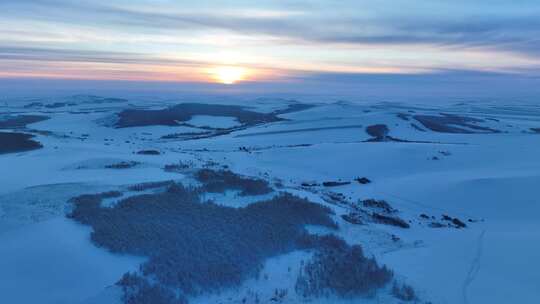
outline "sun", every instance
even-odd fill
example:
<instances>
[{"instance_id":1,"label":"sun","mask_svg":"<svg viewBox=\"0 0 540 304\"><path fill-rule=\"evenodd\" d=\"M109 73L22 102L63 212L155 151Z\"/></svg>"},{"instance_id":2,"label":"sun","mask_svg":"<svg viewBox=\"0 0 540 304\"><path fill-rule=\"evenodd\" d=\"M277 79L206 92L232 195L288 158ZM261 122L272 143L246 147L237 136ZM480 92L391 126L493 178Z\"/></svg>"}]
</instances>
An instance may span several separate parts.
<instances>
[{"instance_id":1,"label":"sun","mask_svg":"<svg viewBox=\"0 0 540 304\"><path fill-rule=\"evenodd\" d=\"M231 66L221 66L223 67L218 67L213 70L212 75L215 80L223 84L234 84L245 79L247 73L247 69L241 67Z\"/></svg>"}]
</instances>

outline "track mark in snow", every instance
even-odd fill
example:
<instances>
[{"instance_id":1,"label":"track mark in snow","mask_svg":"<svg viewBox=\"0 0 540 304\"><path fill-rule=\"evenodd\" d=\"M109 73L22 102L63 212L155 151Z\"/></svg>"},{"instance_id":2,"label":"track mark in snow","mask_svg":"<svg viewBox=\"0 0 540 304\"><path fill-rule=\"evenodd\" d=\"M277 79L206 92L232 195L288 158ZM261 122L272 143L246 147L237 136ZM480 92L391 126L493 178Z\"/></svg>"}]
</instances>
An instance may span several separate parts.
<instances>
[{"instance_id":1,"label":"track mark in snow","mask_svg":"<svg viewBox=\"0 0 540 304\"><path fill-rule=\"evenodd\" d=\"M483 243L485 233L484 229L479 236L477 242L477 250L468 272L465 278L462 291L463 293L463 304L469 304L469 302L467 294L468 288L473 281L476 277L480 269L480 260L482 255Z\"/></svg>"}]
</instances>

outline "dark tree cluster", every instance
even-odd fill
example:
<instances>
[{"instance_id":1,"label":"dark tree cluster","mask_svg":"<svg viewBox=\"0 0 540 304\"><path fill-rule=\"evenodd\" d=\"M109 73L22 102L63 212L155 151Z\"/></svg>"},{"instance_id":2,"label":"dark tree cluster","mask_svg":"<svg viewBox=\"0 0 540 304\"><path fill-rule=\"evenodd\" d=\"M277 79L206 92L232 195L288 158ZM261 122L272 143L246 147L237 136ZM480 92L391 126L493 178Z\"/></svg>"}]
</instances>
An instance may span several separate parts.
<instances>
[{"instance_id":1,"label":"dark tree cluster","mask_svg":"<svg viewBox=\"0 0 540 304\"><path fill-rule=\"evenodd\" d=\"M321 184L325 187L334 187L348 185L352 182L344 181L326 181Z\"/></svg>"},{"instance_id":2,"label":"dark tree cluster","mask_svg":"<svg viewBox=\"0 0 540 304\"><path fill-rule=\"evenodd\" d=\"M174 184L174 182L170 180L168 181L149 182L130 185L128 188L129 191L133 191L140 192L153 189L157 189L170 186Z\"/></svg>"},{"instance_id":3,"label":"dark tree cluster","mask_svg":"<svg viewBox=\"0 0 540 304\"><path fill-rule=\"evenodd\" d=\"M152 284L146 279L134 273L126 273L117 284L122 288L123 292L122 299L124 303L129 304L188 304L187 298L182 295L177 295L172 291L157 284Z\"/></svg>"},{"instance_id":4,"label":"dark tree cluster","mask_svg":"<svg viewBox=\"0 0 540 304\"><path fill-rule=\"evenodd\" d=\"M389 133L390 131L387 125L383 124L378 124L374 125L371 125L367 127L366 128L366 133L368 133L372 137L364 141L367 142L410 142L410 141L397 138L390 136Z\"/></svg>"},{"instance_id":5,"label":"dark tree cluster","mask_svg":"<svg viewBox=\"0 0 540 304\"><path fill-rule=\"evenodd\" d=\"M197 136L201 136L210 135L214 133L211 131L203 131L201 132L185 132L175 133L164 135L159 138L164 139L181 139L187 137Z\"/></svg>"},{"instance_id":6,"label":"dark tree cluster","mask_svg":"<svg viewBox=\"0 0 540 304\"><path fill-rule=\"evenodd\" d=\"M361 246L357 245L351 246L341 239L333 235L320 236L306 235L303 240L303 244L308 248L315 248L316 250L312 259L301 268L295 287L297 293L305 298L335 295L343 297L368 296L372 294L379 288L383 287L393 279L393 272L384 266L379 266L375 259L364 256Z\"/></svg>"},{"instance_id":7,"label":"dark tree cluster","mask_svg":"<svg viewBox=\"0 0 540 304\"><path fill-rule=\"evenodd\" d=\"M377 124L375 125L371 125L367 127L366 128L366 133L367 133L374 138L376 138L382 140L389 134L389 130L386 124Z\"/></svg>"},{"instance_id":8,"label":"dark tree cluster","mask_svg":"<svg viewBox=\"0 0 540 304\"><path fill-rule=\"evenodd\" d=\"M414 115L413 118L419 122L425 127L433 131L443 133L459 133L463 134L480 133L500 133L500 131L487 127L482 126L477 124L485 122L484 120L476 118L443 113L438 116L432 115Z\"/></svg>"},{"instance_id":9,"label":"dark tree cluster","mask_svg":"<svg viewBox=\"0 0 540 304\"><path fill-rule=\"evenodd\" d=\"M363 225L364 223L362 219L362 215L360 213L354 212L349 212L351 213L341 215L341 218L346 221L352 224L359 225Z\"/></svg>"},{"instance_id":10,"label":"dark tree cluster","mask_svg":"<svg viewBox=\"0 0 540 304\"><path fill-rule=\"evenodd\" d=\"M372 216L373 220L378 223L395 226L402 228L410 228L410 225L404 220L396 216L382 215L384 214L377 213L373 213Z\"/></svg>"},{"instance_id":11,"label":"dark tree cluster","mask_svg":"<svg viewBox=\"0 0 540 304\"><path fill-rule=\"evenodd\" d=\"M149 149L151 150L141 150L136 152L136 154L143 155L160 155L161 153L161 152L157 150L153 150Z\"/></svg>"},{"instance_id":12,"label":"dark tree cluster","mask_svg":"<svg viewBox=\"0 0 540 304\"><path fill-rule=\"evenodd\" d=\"M196 295L206 291L216 291L238 285L247 278L257 276L267 258L290 252L304 246L300 246L299 239L306 234L305 225L319 225L333 229L337 227L331 216L330 209L289 194L282 194L270 200L254 203L244 208L232 208L200 201L200 188L187 188L180 184L172 184L162 193L146 194L129 197L121 200L111 208L100 208L101 199L120 195L113 192L80 196L72 199L74 207L70 217L93 228L91 238L94 243L113 252L146 256L150 258L141 265L139 272L127 275L118 283L124 290L124 303L183 303L185 296Z\"/></svg>"},{"instance_id":13,"label":"dark tree cluster","mask_svg":"<svg viewBox=\"0 0 540 304\"><path fill-rule=\"evenodd\" d=\"M117 198L123 195L120 191L110 191L94 194L86 194L75 197L70 200L73 206L72 210L68 217L76 220L84 224L89 225L97 218L99 218L100 213L102 209L101 207L101 203L104 199L111 198Z\"/></svg>"},{"instance_id":14,"label":"dark tree cluster","mask_svg":"<svg viewBox=\"0 0 540 304\"><path fill-rule=\"evenodd\" d=\"M105 168L110 169L127 169L132 168L140 164L140 162L134 161L121 161L121 162L105 165Z\"/></svg>"},{"instance_id":15,"label":"dark tree cluster","mask_svg":"<svg viewBox=\"0 0 540 304\"><path fill-rule=\"evenodd\" d=\"M28 134L23 133L5 132L0 132L0 154L9 153L21 152L33 150L43 148L42 144L32 139L35 136Z\"/></svg>"},{"instance_id":16,"label":"dark tree cluster","mask_svg":"<svg viewBox=\"0 0 540 304\"><path fill-rule=\"evenodd\" d=\"M12 116L0 117L0 129L15 128L23 128L30 124L50 119L51 118L47 116L37 115L15 115L17 116Z\"/></svg>"},{"instance_id":17,"label":"dark tree cluster","mask_svg":"<svg viewBox=\"0 0 540 304\"><path fill-rule=\"evenodd\" d=\"M196 103L183 103L165 109L157 110L143 110L129 109L118 113L118 120L115 126L119 128L130 127L158 125L176 126L181 122L189 121L193 116L198 115L218 116L235 117L238 121L244 125L252 125L277 121L282 120L273 113L263 113L247 110L245 107L230 105L200 104Z\"/></svg>"},{"instance_id":18,"label":"dark tree cluster","mask_svg":"<svg viewBox=\"0 0 540 304\"><path fill-rule=\"evenodd\" d=\"M403 301L413 301L417 299L417 298L416 294L414 290L411 286L404 284L400 284L396 282L394 282L392 289L392 295L399 299Z\"/></svg>"},{"instance_id":19,"label":"dark tree cluster","mask_svg":"<svg viewBox=\"0 0 540 304\"><path fill-rule=\"evenodd\" d=\"M459 219L457 218L453 218L447 215L443 214L442 216L442 220L452 222L450 223L454 225L454 227L459 228L466 228L467 226L466 224Z\"/></svg>"},{"instance_id":20,"label":"dark tree cluster","mask_svg":"<svg viewBox=\"0 0 540 304\"><path fill-rule=\"evenodd\" d=\"M362 205L365 207L378 209L387 213L392 213L398 211L392 207L391 206L388 202L384 200L367 199L362 201Z\"/></svg>"},{"instance_id":21,"label":"dark tree cluster","mask_svg":"<svg viewBox=\"0 0 540 304\"><path fill-rule=\"evenodd\" d=\"M271 193L273 190L267 181L260 179L244 177L227 170L223 170L201 169L195 173L195 178L203 184L203 190L213 193L220 193L229 190L235 190L240 191L240 195L244 196L255 195L261 195Z\"/></svg>"},{"instance_id":22,"label":"dark tree cluster","mask_svg":"<svg viewBox=\"0 0 540 304\"><path fill-rule=\"evenodd\" d=\"M170 164L166 164L163 168L164 171L169 172L184 172L182 171L188 170L194 167L196 165L191 161L178 161L180 162Z\"/></svg>"},{"instance_id":23,"label":"dark tree cluster","mask_svg":"<svg viewBox=\"0 0 540 304\"><path fill-rule=\"evenodd\" d=\"M363 185L371 183L371 180L365 177L360 177L362 178L355 178L355 182L356 181L360 184L365 184Z\"/></svg>"}]
</instances>

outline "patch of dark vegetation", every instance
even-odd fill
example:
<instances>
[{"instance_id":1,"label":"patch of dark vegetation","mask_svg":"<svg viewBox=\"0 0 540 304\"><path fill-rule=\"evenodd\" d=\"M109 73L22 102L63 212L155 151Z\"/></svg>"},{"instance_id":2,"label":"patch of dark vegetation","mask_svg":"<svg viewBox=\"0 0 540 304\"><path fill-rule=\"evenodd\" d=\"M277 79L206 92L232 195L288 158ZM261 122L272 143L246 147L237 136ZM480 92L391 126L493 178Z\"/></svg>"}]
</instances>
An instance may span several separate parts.
<instances>
[{"instance_id":1,"label":"patch of dark vegetation","mask_svg":"<svg viewBox=\"0 0 540 304\"><path fill-rule=\"evenodd\" d=\"M447 226L441 223L437 222L430 222L428 226L432 228L440 228L447 227Z\"/></svg>"},{"instance_id":2,"label":"patch of dark vegetation","mask_svg":"<svg viewBox=\"0 0 540 304\"><path fill-rule=\"evenodd\" d=\"M54 134L54 132L45 130L30 129L26 128L25 130L24 128L24 132L35 134L46 136L53 136Z\"/></svg>"},{"instance_id":3,"label":"patch of dark vegetation","mask_svg":"<svg viewBox=\"0 0 540 304\"><path fill-rule=\"evenodd\" d=\"M193 162L191 161L179 161L178 163L170 164L166 164L163 169L164 171L169 172L173 172L177 173L186 171L187 170L191 169L195 166Z\"/></svg>"},{"instance_id":4,"label":"patch of dark vegetation","mask_svg":"<svg viewBox=\"0 0 540 304\"><path fill-rule=\"evenodd\" d=\"M122 197L120 196L124 195L118 191L110 191L106 192L92 194L85 194L72 198L70 201L74 207L68 217L75 219L80 222L86 224L90 223L97 210L101 209L100 203L105 199Z\"/></svg>"},{"instance_id":5,"label":"patch of dark vegetation","mask_svg":"<svg viewBox=\"0 0 540 304\"><path fill-rule=\"evenodd\" d=\"M383 139L389 134L389 130L387 126L384 124L377 124L375 125L371 125L367 127L366 128L366 132L371 136L375 138L379 138Z\"/></svg>"},{"instance_id":6,"label":"patch of dark vegetation","mask_svg":"<svg viewBox=\"0 0 540 304\"><path fill-rule=\"evenodd\" d=\"M208 192L215 193L221 193L230 190L235 190L240 191L240 195L244 196L255 195L261 195L271 193L273 190L265 180L248 177L244 177L227 170L223 170L201 169L195 173L195 178L203 184L203 189Z\"/></svg>"},{"instance_id":7,"label":"patch of dark vegetation","mask_svg":"<svg viewBox=\"0 0 540 304\"><path fill-rule=\"evenodd\" d=\"M381 210L387 213L392 213L397 211L397 210L390 206L390 204L384 200L367 199L362 201L362 205L365 207L369 208L373 208Z\"/></svg>"},{"instance_id":8,"label":"patch of dark vegetation","mask_svg":"<svg viewBox=\"0 0 540 304\"><path fill-rule=\"evenodd\" d=\"M361 184L367 184L371 183L371 180L365 177L360 177L362 178L355 178L355 182L356 181Z\"/></svg>"},{"instance_id":9,"label":"patch of dark vegetation","mask_svg":"<svg viewBox=\"0 0 540 304\"><path fill-rule=\"evenodd\" d=\"M211 168L217 169L218 167L221 169L227 169L230 167L227 165L222 165L218 162L215 161L211 159L206 161L205 161L203 165L202 164L202 168L208 169Z\"/></svg>"},{"instance_id":10,"label":"patch of dark vegetation","mask_svg":"<svg viewBox=\"0 0 540 304\"><path fill-rule=\"evenodd\" d=\"M160 110L125 110L118 114L118 119L115 125L118 128L140 126L160 125L173 126L184 126L206 130L199 132L194 132L174 133L162 136L161 139L172 140L195 140L215 137L229 134L236 131L243 130L251 126L285 120L277 115L300 111L313 107L312 105L298 104L300 103L291 104L285 109L277 110L270 113L263 113L249 110L245 107L240 106L186 103ZM196 115L221 116L236 118L240 125L227 128L220 128L207 126L206 127L189 125L189 120ZM245 136L252 136L248 134Z\"/></svg>"},{"instance_id":11,"label":"patch of dark vegetation","mask_svg":"<svg viewBox=\"0 0 540 304\"><path fill-rule=\"evenodd\" d=\"M321 184L325 187L334 187L348 185L352 183L348 181L326 181Z\"/></svg>"},{"instance_id":12,"label":"patch of dark vegetation","mask_svg":"<svg viewBox=\"0 0 540 304\"><path fill-rule=\"evenodd\" d=\"M540 134L540 128L530 128L531 131L536 133Z\"/></svg>"},{"instance_id":13,"label":"patch of dark vegetation","mask_svg":"<svg viewBox=\"0 0 540 304\"><path fill-rule=\"evenodd\" d=\"M273 296L270 298L270 302L274 302L281 303L286 297L288 293L288 289L275 289L274 292ZM257 298L255 298L255 303L258 303Z\"/></svg>"},{"instance_id":14,"label":"patch of dark vegetation","mask_svg":"<svg viewBox=\"0 0 540 304\"><path fill-rule=\"evenodd\" d=\"M140 164L140 162L134 161L122 161L117 163L106 165L105 168L110 169L127 169L132 168Z\"/></svg>"},{"instance_id":15,"label":"patch of dark vegetation","mask_svg":"<svg viewBox=\"0 0 540 304\"><path fill-rule=\"evenodd\" d=\"M398 299L402 301L404 301L408 302L417 300L417 298L416 294L414 290L411 286L394 282L392 289L392 295Z\"/></svg>"},{"instance_id":16,"label":"patch of dark vegetation","mask_svg":"<svg viewBox=\"0 0 540 304\"><path fill-rule=\"evenodd\" d=\"M47 116L37 115L16 115L18 116L14 116L0 117L0 129L15 128L23 128L30 124L50 119L51 118Z\"/></svg>"},{"instance_id":17,"label":"patch of dark vegetation","mask_svg":"<svg viewBox=\"0 0 540 304\"><path fill-rule=\"evenodd\" d=\"M203 131L201 132L190 132L174 133L161 136L161 139L182 139L194 137L206 136L214 134L214 132L210 131Z\"/></svg>"},{"instance_id":18,"label":"patch of dark vegetation","mask_svg":"<svg viewBox=\"0 0 540 304\"><path fill-rule=\"evenodd\" d=\"M330 209L289 194L282 194L266 201L254 203L244 208L233 208L200 201L200 188L187 188L180 184L173 184L161 193L139 195L125 198L110 208L100 207L100 198L110 196L101 194L80 196L72 199L73 210L69 217L93 228L91 239L95 244L116 253L147 256L148 260L141 265L139 272L126 275L118 283L125 291L124 302L132 304L145 303L184 303L185 297L237 286L244 280L258 275L267 258L300 249L308 249L309 244L305 241L307 233L304 225L316 225L336 229L338 225L329 217L332 213ZM346 257L351 256L348 267L356 264L361 257L356 248L353 253L340 243L341 249L336 252Z\"/></svg>"},{"instance_id":19,"label":"patch of dark vegetation","mask_svg":"<svg viewBox=\"0 0 540 304\"><path fill-rule=\"evenodd\" d=\"M426 115L414 115L413 118L419 122L425 127L433 131L443 133L459 133L463 134L482 133L498 133L501 131L478 125L477 124L485 121L484 120L476 118L461 116L450 114L441 113L440 116Z\"/></svg>"},{"instance_id":20,"label":"patch of dark vegetation","mask_svg":"<svg viewBox=\"0 0 540 304\"><path fill-rule=\"evenodd\" d=\"M440 154L444 156L450 156L452 155L450 151L439 151Z\"/></svg>"},{"instance_id":21,"label":"patch of dark vegetation","mask_svg":"<svg viewBox=\"0 0 540 304\"><path fill-rule=\"evenodd\" d=\"M127 99L112 97L103 97L94 95L90 95L78 94L80 95L76 95L72 96L72 98L81 104L101 104L120 103L124 103L129 101Z\"/></svg>"},{"instance_id":22,"label":"patch of dark vegetation","mask_svg":"<svg viewBox=\"0 0 540 304\"><path fill-rule=\"evenodd\" d=\"M60 108L68 106L74 106L77 104L72 102L71 103L61 102L54 102L56 103L47 104L46 103L45 108L52 109Z\"/></svg>"},{"instance_id":23,"label":"patch of dark vegetation","mask_svg":"<svg viewBox=\"0 0 540 304\"><path fill-rule=\"evenodd\" d=\"M188 302L187 298L182 294L178 295L172 291L157 284L152 284L146 279L134 273L125 273L117 285L121 286L123 292L122 301L126 304L187 304Z\"/></svg>"},{"instance_id":24,"label":"patch of dark vegetation","mask_svg":"<svg viewBox=\"0 0 540 304\"><path fill-rule=\"evenodd\" d=\"M396 226L402 228L410 228L410 226L407 222L400 218L396 216L390 216L377 213L373 213L372 216L375 222L388 225Z\"/></svg>"},{"instance_id":25,"label":"patch of dark vegetation","mask_svg":"<svg viewBox=\"0 0 540 304\"><path fill-rule=\"evenodd\" d=\"M160 110L124 110L118 114L118 120L115 126L119 128L156 125L175 126L179 125L179 122L185 122L190 120L193 116L198 115L218 116L235 117L242 125L252 125L278 121L283 119L278 118L275 113L263 113L251 111L242 106L188 103L184 103L175 106Z\"/></svg>"},{"instance_id":26,"label":"patch of dark vegetation","mask_svg":"<svg viewBox=\"0 0 540 304\"><path fill-rule=\"evenodd\" d=\"M467 226L464 222L457 218L454 218L444 214L443 213L442 218L445 222L446 221L450 222L455 228L466 228Z\"/></svg>"},{"instance_id":27,"label":"patch of dark vegetation","mask_svg":"<svg viewBox=\"0 0 540 304\"><path fill-rule=\"evenodd\" d=\"M436 217L434 216L429 216L425 214L420 214L419 218L428 222L428 226L432 228L454 228L459 229L466 228L467 226L463 221L458 218L456 218L443 214L441 217L441 222L437 221ZM477 221L470 219L466 220L470 223L473 223Z\"/></svg>"},{"instance_id":28,"label":"patch of dark vegetation","mask_svg":"<svg viewBox=\"0 0 540 304\"><path fill-rule=\"evenodd\" d=\"M120 103L124 103L128 102L128 100L123 98L108 97L90 96L91 98L91 102L95 104L101 104Z\"/></svg>"},{"instance_id":29,"label":"patch of dark vegetation","mask_svg":"<svg viewBox=\"0 0 540 304\"><path fill-rule=\"evenodd\" d=\"M350 212L352 213L345 214L341 216L342 219L352 224L361 225L365 224L364 223L360 214L355 212Z\"/></svg>"},{"instance_id":30,"label":"patch of dark vegetation","mask_svg":"<svg viewBox=\"0 0 540 304\"><path fill-rule=\"evenodd\" d=\"M43 103L41 102L31 102L31 103L24 105L23 108L27 109L34 108L38 108L43 106Z\"/></svg>"},{"instance_id":31,"label":"patch of dark vegetation","mask_svg":"<svg viewBox=\"0 0 540 304\"><path fill-rule=\"evenodd\" d=\"M158 182L149 182L132 185L130 185L127 189L130 191L135 191L140 192L148 190L161 188L168 187L174 185L174 181L160 181Z\"/></svg>"},{"instance_id":32,"label":"patch of dark vegetation","mask_svg":"<svg viewBox=\"0 0 540 304\"><path fill-rule=\"evenodd\" d=\"M225 135L229 134L234 131L243 130L241 129L247 128L244 126L239 126L241 127L236 127L228 129L212 129L215 130L207 134L189 136L181 139L184 140L195 140L209 138Z\"/></svg>"},{"instance_id":33,"label":"patch of dark vegetation","mask_svg":"<svg viewBox=\"0 0 540 304\"><path fill-rule=\"evenodd\" d=\"M364 128L362 125L346 125L344 126L321 127L309 128L293 129L277 131L268 131L248 133L236 135L235 137L250 137L255 136L274 135L281 134L300 133L320 131L329 130L335 130L354 129Z\"/></svg>"},{"instance_id":34,"label":"patch of dark vegetation","mask_svg":"<svg viewBox=\"0 0 540 304\"><path fill-rule=\"evenodd\" d=\"M426 132L426 130L413 123L411 123L411 126L416 130L422 132Z\"/></svg>"},{"instance_id":35,"label":"patch of dark vegetation","mask_svg":"<svg viewBox=\"0 0 540 304\"><path fill-rule=\"evenodd\" d=\"M160 155L161 153L160 151L156 150L139 150L141 151L137 151L136 154L143 155Z\"/></svg>"},{"instance_id":36,"label":"patch of dark vegetation","mask_svg":"<svg viewBox=\"0 0 540 304\"><path fill-rule=\"evenodd\" d=\"M371 136L373 136L369 139L365 141L367 142L409 142L409 141L396 138L393 137L389 135L389 128L384 124L378 124L374 125L371 125L367 127L366 128L366 133L367 133Z\"/></svg>"},{"instance_id":37,"label":"patch of dark vegetation","mask_svg":"<svg viewBox=\"0 0 540 304\"><path fill-rule=\"evenodd\" d=\"M12 153L28 151L39 149L43 147L39 142L32 140L34 136L29 134L19 133L0 132L0 154Z\"/></svg>"},{"instance_id":38,"label":"patch of dark vegetation","mask_svg":"<svg viewBox=\"0 0 540 304\"><path fill-rule=\"evenodd\" d=\"M299 103L292 103L294 104L289 104L287 108L274 111L273 114L276 115L286 114L296 112L302 111L313 108L315 106L314 105Z\"/></svg>"},{"instance_id":39,"label":"patch of dark vegetation","mask_svg":"<svg viewBox=\"0 0 540 304\"><path fill-rule=\"evenodd\" d=\"M360 296L372 296L379 288L383 287L391 281L394 273L384 266L380 267L374 258L370 258L365 256L362 249L359 245L350 246L341 239L333 235L319 236L307 235L305 241L309 248L317 248L312 260L306 263L301 269L296 282L295 289L298 294L306 298L315 297L320 297L332 295L349 298Z\"/></svg>"},{"instance_id":40,"label":"patch of dark vegetation","mask_svg":"<svg viewBox=\"0 0 540 304\"><path fill-rule=\"evenodd\" d=\"M406 113L397 113L396 116L401 119L405 121L409 121L410 119L410 115Z\"/></svg>"},{"instance_id":41,"label":"patch of dark vegetation","mask_svg":"<svg viewBox=\"0 0 540 304\"><path fill-rule=\"evenodd\" d=\"M458 228L466 228L466 224L457 218L453 218L455 219L452 219L452 223Z\"/></svg>"},{"instance_id":42,"label":"patch of dark vegetation","mask_svg":"<svg viewBox=\"0 0 540 304\"><path fill-rule=\"evenodd\" d=\"M128 102L128 100L123 98L119 98L109 97L107 98L103 98L99 101L102 103L121 103Z\"/></svg>"},{"instance_id":43,"label":"patch of dark vegetation","mask_svg":"<svg viewBox=\"0 0 540 304\"><path fill-rule=\"evenodd\" d=\"M330 191L326 193L326 197L332 201L337 202L345 203L346 205L346 198L344 194L343 193L335 192L330 192Z\"/></svg>"}]
</instances>

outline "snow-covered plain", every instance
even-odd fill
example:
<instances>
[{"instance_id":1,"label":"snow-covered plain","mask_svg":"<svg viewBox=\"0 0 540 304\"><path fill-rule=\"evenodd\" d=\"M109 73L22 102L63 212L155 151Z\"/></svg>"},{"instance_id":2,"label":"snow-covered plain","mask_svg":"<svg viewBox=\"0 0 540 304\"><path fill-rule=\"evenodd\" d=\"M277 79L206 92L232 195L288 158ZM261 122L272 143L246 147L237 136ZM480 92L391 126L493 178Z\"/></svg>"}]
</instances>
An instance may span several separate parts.
<instances>
[{"instance_id":1,"label":"snow-covered plain","mask_svg":"<svg viewBox=\"0 0 540 304\"><path fill-rule=\"evenodd\" d=\"M0 155L1 181L0 196L0 303L120 303L120 293L114 285L125 272L135 270L145 257L118 255L93 245L89 238L90 229L64 217L70 208L69 199L80 194L112 190L136 183L188 179L183 173L162 170L166 165L182 162L197 166L227 167L234 172L267 180L280 189L328 206L334 210L339 229L335 233L351 244L361 244L367 253L394 270L396 277L414 288L421 302L444 303L537 303L540 298L540 189L540 135L533 130L540 127L540 107L534 103L472 102L464 104L363 103L322 101L311 108L279 115L282 120L244 126L232 117L197 115L182 126L158 126L114 128L110 123L118 112L128 108L158 109L177 104L173 101L124 101L75 96L63 107L26 106L31 102L13 101L0 109L3 115L45 115L51 118L19 128L0 131L30 133L43 145L42 149ZM289 289L282 302L295 303L302 300L294 294L294 271L309 254L301 251L267 260L263 273L265 278L246 281L236 289L192 298L193 303L240 303L251 295L269 301L276 289ZM409 229L373 223L357 226L340 217L351 212L351 205L368 198L386 200L409 225ZM437 132L423 125L413 116L420 115L441 117L440 113L481 119L472 126L448 125L465 128L466 133ZM286 108L292 101L276 99L259 99L249 103L243 101L236 104L250 106L250 110L266 113ZM386 124L389 136L403 141L370 142L365 127ZM228 193L207 195L217 203L234 207L246 206L250 200ZM461 219L468 227L460 229L449 227L434 228L429 225L433 221L444 224L443 215ZM177 133L195 134L210 129L228 129L211 137L169 138L165 135ZM374 303L400 303L382 289L376 296L361 300ZM356 299L326 298L312 301L318 303L355 303ZM330 181L352 182L341 186L326 187L321 184ZM366 176L372 183L362 185L353 179ZM139 154L142 149L159 151L158 155ZM475 125L499 131L481 132ZM123 162L137 165L114 168Z\"/></svg>"}]
</instances>

